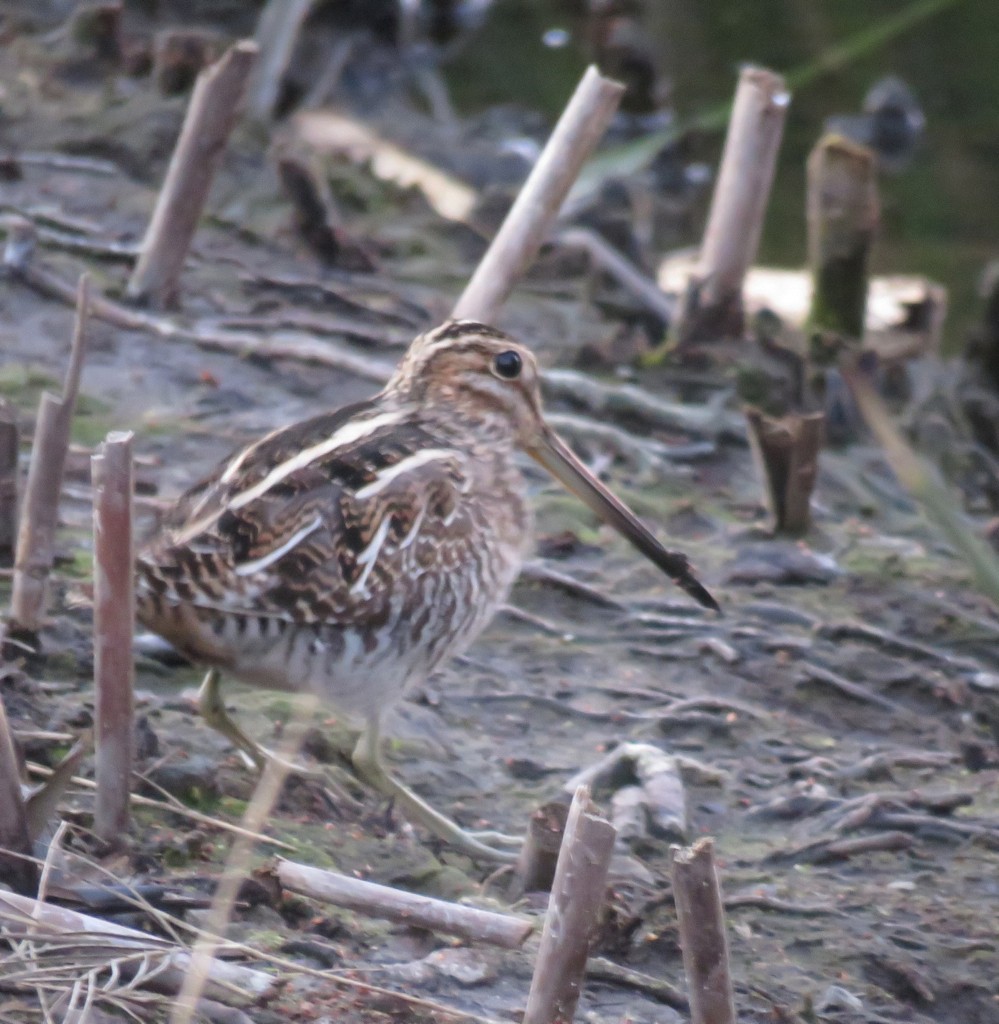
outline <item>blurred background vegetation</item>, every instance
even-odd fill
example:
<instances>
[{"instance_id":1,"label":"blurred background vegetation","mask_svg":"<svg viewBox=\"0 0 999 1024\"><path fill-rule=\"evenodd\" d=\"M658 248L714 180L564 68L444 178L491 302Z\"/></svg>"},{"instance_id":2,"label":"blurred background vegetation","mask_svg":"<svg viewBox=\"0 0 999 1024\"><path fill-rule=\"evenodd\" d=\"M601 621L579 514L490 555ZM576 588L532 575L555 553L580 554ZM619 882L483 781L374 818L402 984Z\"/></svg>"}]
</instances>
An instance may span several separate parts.
<instances>
[{"instance_id":1,"label":"blurred background vegetation","mask_svg":"<svg viewBox=\"0 0 999 1024\"><path fill-rule=\"evenodd\" d=\"M518 103L557 115L594 50L592 7L613 8L623 68L638 69L644 60L655 73L656 101L674 114L674 125L693 124L730 101L740 66L754 62L786 75L794 93L760 255L761 263L799 265L805 252L804 183L806 157L829 117L859 112L870 88L889 75L906 84L927 122L916 149L900 171L882 176L883 228L874 259L874 273L919 272L943 282L951 293L946 342L952 351L960 347L971 321L978 315L977 283L983 267L999 250L999 13L995 0L779 0L655 0L594 4L561 0L497 0L444 70L458 111L470 113L496 103ZM716 167L724 132L695 130L687 135L685 156ZM699 223L688 241L698 241Z\"/></svg>"}]
</instances>

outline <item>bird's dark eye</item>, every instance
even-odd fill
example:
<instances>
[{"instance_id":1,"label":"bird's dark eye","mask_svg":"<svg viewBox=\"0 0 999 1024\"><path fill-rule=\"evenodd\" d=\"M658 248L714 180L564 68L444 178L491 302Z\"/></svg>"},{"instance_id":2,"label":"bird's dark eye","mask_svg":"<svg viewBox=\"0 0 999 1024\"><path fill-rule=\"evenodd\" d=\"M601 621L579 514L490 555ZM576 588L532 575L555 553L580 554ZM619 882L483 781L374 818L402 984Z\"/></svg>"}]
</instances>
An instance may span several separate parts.
<instances>
[{"instance_id":1,"label":"bird's dark eye","mask_svg":"<svg viewBox=\"0 0 999 1024\"><path fill-rule=\"evenodd\" d=\"M509 380L516 379L520 374L523 365L521 356L516 351L508 350L498 354L494 359L494 367L496 374L502 378Z\"/></svg>"}]
</instances>

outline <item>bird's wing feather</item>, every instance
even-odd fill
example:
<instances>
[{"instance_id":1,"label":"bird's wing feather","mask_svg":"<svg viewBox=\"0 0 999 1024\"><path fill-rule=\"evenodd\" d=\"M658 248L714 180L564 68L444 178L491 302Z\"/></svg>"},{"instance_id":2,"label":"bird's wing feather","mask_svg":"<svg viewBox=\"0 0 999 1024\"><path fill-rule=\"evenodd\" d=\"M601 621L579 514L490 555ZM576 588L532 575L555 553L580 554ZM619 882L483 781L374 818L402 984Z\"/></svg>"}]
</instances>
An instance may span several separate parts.
<instances>
[{"instance_id":1,"label":"bird's wing feather","mask_svg":"<svg viewBox=\"0 0 999 1024\"><path fill-rule=\"evenodd\" d=\"M439 565L471 532L463 454L429 436L418 424L367 408L364 416L321 418L298 426L293 436L282 430L224 463L211 478L189 492L157 540L140 557L140 576L165 598L238 614L273 617L298 622L334 622L358 624L387 616L392 594L401 578L412 578L431 565ZM339 434L343 443L328 443Z\"/></svg>"}]
</instances>

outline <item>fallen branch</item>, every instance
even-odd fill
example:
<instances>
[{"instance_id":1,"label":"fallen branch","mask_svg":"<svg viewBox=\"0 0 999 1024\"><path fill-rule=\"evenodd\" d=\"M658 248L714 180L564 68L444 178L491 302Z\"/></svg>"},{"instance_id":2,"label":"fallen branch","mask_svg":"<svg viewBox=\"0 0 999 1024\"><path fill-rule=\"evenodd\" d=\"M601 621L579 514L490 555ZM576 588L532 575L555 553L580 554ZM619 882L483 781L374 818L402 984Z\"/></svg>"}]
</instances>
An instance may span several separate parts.
<instances>
[{"instance_id":1,"label":"fallen branch","mask_svg":"<svg viewBox=\"0 0 999 1024\"><path fill-rule=\"evenodd\" d=\"M172 158L141 248L141 253L125 292L134 301L149 302L161 307L175 303L178 295L178 279L213 179L238 116L238 108L259 49L253 41L243 40L233 45L220 60L199 75Z\"/></svg>"},{"instance_id":2,"label":"fallen branch","mask_svg":"<svg viewBox=\"0 0 999 1024\"><path fill-rule=\"evenodd\" d=\"M591 979L631 989L684 1013L689 1012L689 1002L686 996L675 986L665 980L636 971L602 957L594 957L588 962L587 975Z\"/></svg>"},{"instance_id":3,"label":"fallen branch","mask_svg":"<svg viewBox=\"0 0 999 1024\"><path fill-rule=\"evenodd\" d=\"M651 438L642 437L616 426L569 414L559 413L548 413L545 420L561 435L574 443L595 444L610 450L614 457L622 460L633 470L639 472L661 472L664 466L669 466L675 471L674 463L706 458L716 453L718 447L714 441L697 441L685 444L669 445Z\"/></svg>"},{"instance_id":4,"label":"fallen branch","mask_svg":"<svg viewBox=\"0 0 999 1024\"><path fill-rule=\"evenodd\" d=\"M583 164L595 148L616 110L624 89L622 85L605 78L592 65L586 72L498 232L455 305L452 315L458 319L472 318L488 323L495 320L503 303L550 233L561 206Z\"/></svg>"},{"instance_id":5,"label":"fallen branch","mask_svg":"<svg viewBox=\"0 0 999 1024\"><path fill-rule=\"evenodd\" d=\"M667 325L671 322L677 307L677 299L663 292L656 282L623 256L600 235L592 229L581 227L560 229L554 240L559 245L584 250L597 268L610 276L627 291L642 303L645 308Z\"/></svg>"},{"instance_id":6,"label":"fallen branch","mask_svg":"<svg viewBox=\"0 0 999 1024\"><path fill-rule=\"evenodd\" d=\"M546 396L557 398L582 407L593 413L610 417L620 416L633 419L650 427L685 432L705 437L746 440L742 416L724 409L729 397L724 390L709 402L700 406L669 402L640 387L626 384L608 384L573 370L547 370L543 377L543 386Z\"/></svg>"},{"instance_id":7,"label":"fallen branch","mask_svg":"<svg viewBox=\"0 0 999 1024\"><path fill-rule=\"evenodd\" d=\"M908 710L896 702L872 692L859 684L847 679L841 675L810 662L805 661L802 667L802 678L796 681L797 686L810 681L824 684L853 699L872 704L892 713L905 714Z\"/></svg>"},{"instance_id":8,"label":"fallen branch","mask_svg":"<svg viewBox=\"0 0 999 1024\"><path fill-rule=\"evenodd\" d=\"M802 845L776 851L763 858L763 863L780 865L807 863L819 865L845 860L851 857L877 851L899 851L909 849L916 843L914 837L905 832L896 830L853 838L830 837L812 841Z\"/></svg>"},{"instance_id":9,"label":"fallen branch","mask_svg":"<svg viewBox=\"0 0 999 1024\"><path fill-rule=\"evenodd\" d=\"M533 930L533 923L523 919L407 892L333 872L281 859L274 870L278 880L284 888L361 913L475 941L485 942L511 949L520 947Z\"/></svg>"},{"instance_id":10,"label":"fallen branch","mask_svg":"<svg viewBox=\"0 0 999 1024\"><path fill-rule=\"evenodd\" d=\"M102 296L93 296L89 314L120 329L146 331L160 337L190 342L207 350L223 351L241 357L252 356L259 359L293 359L301 362L333 367L382 384L388 379L395 364L365 356L317 339L305 332L277 332L274 338L263 338L252 332L214 330L197 322L189 325L169 317L131 309ZM31 262L23 244L14 249L8 244L4 265L17 280L41 294L68 304L73 301L73 288L53 272Z\"/></svg>"},{"instance_id":11,"label":"fallen branch","mask_svg":"<svg viewBox=\"0 0 999 1024\"><path fill-rule=\"evenodd\" d=\"M688 829L686 795L678 764L675 758L657 747L647 743L625 742L566 782L564 789L574 792L580 785L596 791L606 788L627 793L626 806L615 806L614 825L623 838L635 838L650 832L676 840L685 838ZM621 786L621 779L629 779L634 784ZM622 827L628 820L628 828Z\"/></svg>"}]
</instances>

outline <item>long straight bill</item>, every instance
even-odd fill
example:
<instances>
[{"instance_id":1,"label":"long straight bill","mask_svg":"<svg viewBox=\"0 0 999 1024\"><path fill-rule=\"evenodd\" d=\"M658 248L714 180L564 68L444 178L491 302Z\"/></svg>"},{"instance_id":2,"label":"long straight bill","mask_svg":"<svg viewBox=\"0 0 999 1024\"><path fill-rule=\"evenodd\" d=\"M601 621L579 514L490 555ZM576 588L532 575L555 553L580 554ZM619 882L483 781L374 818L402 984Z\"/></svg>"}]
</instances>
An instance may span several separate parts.
<instances>
[{"instance_id":1,"label":"long straight bill","mask_svg":"<svg viewBox=\"0 0 999 1024\"><path fill-rule=\"evenodd\" d=\"M590 508L604 521L613 527L646 557L703 606L719 611L718 603L694 575L687 558L683 553L667 550L626 505L605 487L587 468L561 439L547 427L542 427L533 446L528 448L529 454Z\"/></svg>"}]
</instances>

